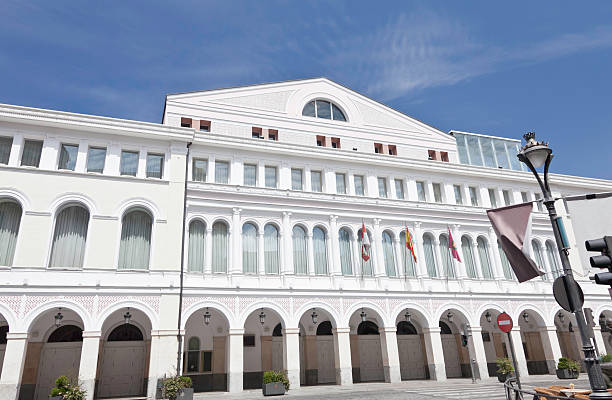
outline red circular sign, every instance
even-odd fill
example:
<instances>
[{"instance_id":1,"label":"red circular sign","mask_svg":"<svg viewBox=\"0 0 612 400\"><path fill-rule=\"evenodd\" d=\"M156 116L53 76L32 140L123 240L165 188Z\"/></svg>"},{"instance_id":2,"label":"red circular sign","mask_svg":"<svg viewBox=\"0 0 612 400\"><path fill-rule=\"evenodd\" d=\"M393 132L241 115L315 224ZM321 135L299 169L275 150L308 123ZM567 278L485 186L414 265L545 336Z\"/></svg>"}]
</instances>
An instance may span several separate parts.
<instances>
[{"instance_id":1,"label":"red circular sign","mask_svg":"<svg viewBox=\"0 0 612 400\"><path fill-rule=\"evenodd\" d=\"M497 325L500 330L506 333L508 333L512 330L513 326L513 322L511 317L510 317L507 313L503 312L497 316Z\"/></svg>"}]
</instances>

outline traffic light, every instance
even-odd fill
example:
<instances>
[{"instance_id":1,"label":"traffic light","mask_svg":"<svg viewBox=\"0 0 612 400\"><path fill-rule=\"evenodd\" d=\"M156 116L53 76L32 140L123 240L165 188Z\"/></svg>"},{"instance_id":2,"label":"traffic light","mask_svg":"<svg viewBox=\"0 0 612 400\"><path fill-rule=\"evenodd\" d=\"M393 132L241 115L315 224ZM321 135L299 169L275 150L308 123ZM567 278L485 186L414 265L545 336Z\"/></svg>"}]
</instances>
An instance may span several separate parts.
<instances>
[{"instance_id":1,"label":"traffic light","mask_svg":"<svg viewBox=\"0 0 612 400\"><path fill-rule=\"evenodd\" d=\"M461 335L462 346L465 347L468 345L468 339L467 335Z\"/></svg>"},{"instance_id":2,"label":"traffic light","mask_svg":"<svg viewBox=\"0 0 612 400\"><path fill-rule=\"evenodd\" d=\"M598 251L602 253L599 255L590 257L590 263L592 268L606 268L610 271L595 274L595 275L589 279L595 280L596 284L611 285L612 287L612 236L604 236L603 238L590 240L585 241L586 251Z\"/></svg>"}]
</instances>

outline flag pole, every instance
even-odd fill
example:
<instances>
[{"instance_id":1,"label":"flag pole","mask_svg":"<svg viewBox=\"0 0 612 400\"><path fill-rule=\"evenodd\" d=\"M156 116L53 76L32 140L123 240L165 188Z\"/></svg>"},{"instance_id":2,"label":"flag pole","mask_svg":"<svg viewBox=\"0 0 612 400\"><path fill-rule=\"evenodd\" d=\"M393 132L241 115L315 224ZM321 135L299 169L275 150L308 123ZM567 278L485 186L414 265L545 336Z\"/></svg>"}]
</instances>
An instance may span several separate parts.
<instances>
[{"instance_id":1,"label":"flag pole","mask_svg":"<svg viewBox=\"0 0 612 400\"><path fill-rule=\"evenodd\" d=\"M403 249L404 257L402 263L402 267L404 276L404 280L407 281L407 237L408 239L407 232L408 228L407 227L407 223L408 222L404 221L405 229L404 234L405 232L405 239L403 245Z\"/></svg>"},{"instance_id":2,"label":"flag pole","mask_svg":"<svg viewBox=\"0 0 612 400\"><path fill-rule=\"evenodd\" d=\"M360 277L361 281L365 280L364 279L364 261L363 257L364 239L364 233L363 229L365 225L362 217L361 237L361 245L359 250L359 254L361 262Z\"/></svg>"}]
</instances>

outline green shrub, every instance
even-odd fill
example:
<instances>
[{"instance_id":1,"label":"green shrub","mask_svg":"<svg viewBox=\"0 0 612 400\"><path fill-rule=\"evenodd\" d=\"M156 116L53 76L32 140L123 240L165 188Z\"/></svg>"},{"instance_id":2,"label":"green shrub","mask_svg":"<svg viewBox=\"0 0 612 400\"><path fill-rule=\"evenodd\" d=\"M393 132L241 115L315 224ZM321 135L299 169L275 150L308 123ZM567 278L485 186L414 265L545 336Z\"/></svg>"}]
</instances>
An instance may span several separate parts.
<instances>
[{"instance_id":1,"label":"green shrub","mask_svg":"<svg viewBox=\"0 0 612 400\"><path fill-rule=\"evenodd\" d=\"M80 387L79 383L71 383L68 377L64 376L59 376L55 382L56 386L51 390L50 397L61 396L63 400L83 400L85 397L86 391Z\"/></svg>"},{"instance_id":2,"label":"green shrub","mask_svg":"<svg viewBox=\"0 0 612 400\"><path fill-rule=\"evenodd\" d=\"M162 393L164 397L170 400L175 400L177 397L181 389L188 388L192 387L192 381L190 377L182 376L174 377L163 379Z\"/></svg>"},{"instance_id":3,"label":"green shrub","mask_svg":"<svg viewBox=\"0 0 612 400\"><path fill-rule=\"evenodd\" d=\"M497 367L497 373L501 374L503 375L508 374L514 371L514 368L509 358L503 357L499 358L498 357L496 361Z\"/></svg>"},{"instance_id":4,"label":"green shrub","mask_svg":"<svg viewBox=\"0 0 612 400\"><path fill-rule=\"evenodd\" d=\"M603 354L601 357L601 362L612 362L612 355L610 354Z\"/></svg>"},{"instance_id":5,"label":"green shrub","mask_svg":"<svg viewBox=\"0 0 612 400\"><path fill-rule=\"evenodd\" d=\"M265 371L263 377L263 384L278 382L283 384L286 390L288 391L290 387L290 383L288 379L284 373L280 371Z\"/></svg>"},{"instance_id":6,"label":"green shrub","mask_svg":"<svg viewBox=\"0 0 612 400\"><path fill-rule=\"evenodd\" d=\"M559 370L565 369L569 370L571 372L579 372L580 370L580 364L577 362L566 357L561 357L557 365L557 369L561 369Z\"/></svg>"}]
</instances>

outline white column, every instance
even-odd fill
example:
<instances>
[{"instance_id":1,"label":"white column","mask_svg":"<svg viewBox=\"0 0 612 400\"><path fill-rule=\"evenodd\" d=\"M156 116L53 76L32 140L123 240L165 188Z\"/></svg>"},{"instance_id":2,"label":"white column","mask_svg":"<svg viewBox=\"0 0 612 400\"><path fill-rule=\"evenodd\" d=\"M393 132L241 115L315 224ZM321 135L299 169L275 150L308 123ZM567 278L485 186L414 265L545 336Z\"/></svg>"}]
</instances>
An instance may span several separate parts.
<instances>
[{"instance_id":1,"label":"white column","mask_svg":"<svg viewBox=\"0 0 612 400\"><path fill-rule=\"evenodd\" d=\"M443 349L441 340L440 329L439 327L428 327L423 329L426 353L430 379L438 381L445 381L446 379L445 365L443 355Z\"/></svg>"},{"instance_id":2,"label":"white column","mask_svg":"<svg viewBox=\"0 0 612 400\"><path fill-rule=\"evenodd\" d=\"M330 244L328 248L330 250L332 250L328 252L328 257L330 257L330 272L332 276L340 276L342 275L340 259L339 248L339 241L337 220L338 216L334 215L330 215L330 230L329 234L330 240L329 239Z\"/></svg>"},{"instance_id":3,"label":"white column","mask_svg":"<svg viewBox=\"0 0 612 400\"><path fill-rule=\"evenodd\" d=\"M350 171L347 175L347 194L354 195L356 194L355 189L354 178L354 174L351 172Z\"/></svg>"},{"instance_id":4,"label":"white column","mask_svg":"<svg viewBox=\"0 0 612 400\"><path fill-rule=\"evenodd\" d=\"M458 262L457 260L451 259L456 269L456 274L458 279L463 279L467 277L467 274L465 262L465 257L462 250L461 243L461 238L459 230L461 225L454 224L452 226L451 233L453 237L454 243L459 255L462 262Z\"/></svg>"},{"instance_id":5,"label":"white column","mask_svg":"<svg viewBox=\"0 0 612 400\"><path fill-rule=\"evenodd\" d=\"M13 140L10 153L8 165L11 166L18 166L24 142L24 137L20 134L16 134L13 136Z\"/></svg>"},{"instance_id":6,"label":"white column","mask_svg":"<svg viewBox=\"0 0 612 400\"><path fill-rule=\"evenodd\" d=\"M516 356L516 362L520 376L525 377L529 375L528 372L526 359L523 348L522 344L522 340L519 328L516 327L512 329L510 334L512 338L513 343ZM508 336L505 333L503 336L506 342L509 353L509 358L512 359L510 352L510 348L509 343L507 343Z\"/></svg>"},{"instance_id":7,"label":"white column","mask_svg":"<svg viewBox=\"0 0 612 400\"><path fill-rule=\"evenodd\" d=\"M120 174L121 145L115 142L111 142L108 148L108 152L105 160L104 173L115 176L121 175Z\"/></svg>"},{"instance_id":8,"label":"white column","mask_svg":"<svg viewBox=\"0 0 612 400\"><path fill-rule=\"evenodd\" d=\"M312 191L312 187L311 182L312 184L311 174L311 170L308 166L304 168L303 183L305 192L310 192Z\"/></svg>"},{"instance_id":9,"label":"white column","mask_svg":"<svg viewBox=\"0 0 612 400\"><path fill-rule=\"evenodd\" d=\"M314 258L313 239L313 234L310 230L308 233L307 231L307 246L308 268L308 274L312 276L316 275L315 274Z\"/></svg>"},{"instance_id":10,"label":"white column","mask_svg":"<svg viewBox=\"0 0 612 400\"><path fill-rule=\"evenodd\" d=\"M402 278L405 274L403 260L403 256L402 252L404 248L401 246L404 245L405 247L405 243L401 243L400 239L397 237L393 239L393 246L397 276Z\"/></svg>"},{"instance_id":11,"label":"white column","mask_svg":"<svg viewBox=\"0 0 612 400\"><path fill-rule=\"evenodd\" d=\"M412 179L408 179L410 180L407 180L407 189L406 198L409 200L414 201L418 201L418 194L416 184L416 180Z\"/></svg>"},{"instance_id":12,"label":"white column","mask_svg":"<svg viewBox=\"0 0 612 400\"><path fill-rule=\"evenodd\" d=\"M204 270L204 274L207 275L212 274L212 226L206 226L205 247L205 251Z\"/></svg>"},{"instance_id":13,"label":"white column","mask_svg":"<svg viewBox=\"0 0 612 400\"><path fill-rule=\"evenodd\" d=\"M291 189L291 170L289 165L284 163L282 163L279 167L278 171L279 173L279 177L278 188L281 189Z\"/></svg>"},{"instance_id":14,"label":"white column","mask_svg":"<svg viewBox=\"0 0 612 400\"><path fill-rule=\"evenodd\" d=\"M480 205L485 208L492 208L492 206L489 195L488 190L488 188L482 186L477 188L480 194Z\"/></svg>"},{"instance_id":15,"label":"white column","mask_svg":"<svg viewBox=\"0 0 612 400\"><path fill-rule=\"evenodd\" d=\"M353 385L350 340L350 328L345 327L343 328L339 328L333 329L333 334L335 358L336 378L336 384L343 385Z\"/></svg>"},{"instance_id":16,"label":"white column","mask_svg":"<svg viewBox=\"0 0 612 400\"><path fill-rule=\"evenodd\" d=\"M265 187L265 165L262 163L258 163L257 166L257 172L256 185L260 187Z\"/></svg>"},{"instance_id":17,"label":"white column","mask_svg":"<svg viewBox=\"0 0 612 400\"><path fill-rule=\"evenodd\" d=\"M86 400L93 400L94 396L99 348L101 333L100 331L83 331L82 334L83 340L82 344L78 379L82 386L86 391Z\"/></svg>"},{"instance_id":18,"label":"white column","mask_svg":"<svg viewBox=\"0 0 612 400\"><path fill-rule=\"evenodd\" d=\"M471 243L473 259L474 259L474 264L476 271L475 270L476 275L476 279L481 279L483 278L482 267L476 241L471 242Z\"/></svg>"},{"instance_id":19,"label":"white column","mask_svg":"<svg viewBox=\"0 0 612 400\"><path fill-rule=\"evenodd\" d=\"M361 254L362 250L356 237L351 237L352 261L352 265L353 271L352 271L355 276L362 276L364 272L363 265L364 261ZM375 273L375 271L372 271L373 276ZM371 264L374 264L373 260ZM359 233L356 234L359 235Z\"/></svg>"},{"instance_id":20,"label":"white column","mask_svg":"<svg viewBox=\"0 0 612 400\"><path fill-rule=\"evenodd\" d=\"M423 233L421 227L422 226L421 222L415 222L414 227L413 234L413 244L417 253L417 262L415 266L416 270L417 278L423 278L428 276L426 266L424 255L423 240Z\"/></svg>"},{"instance_id":21,"label":"white column","mask_svg":"<svg viewBox=\"0 0 612 400\"><path fill-rule=\"evenodd\" d=\"M265 233L263 229L262 231L258 232L257 236L258 240L257 244L258 248L258 271L259 275L265 275L265 239L264 235Z\"/></svg>"},{"instance_id":22,"label":"white column","mask_svg":"<svg viewBox=\"0 0 612 400\"><path fill-rule=\"evenodd\" d=\"M78 172L85 172L86 170L87 156L88 148L88 144L87 140L80 140L79 142L77 158L75 167L75 171Z\"/></svg>"},{"instance_id":23,"label":"white column","mask_svg":"<svg viewBox=\"0 0 612 400\"><path fill-rule=\"evenodd\" d=\"M495 280L500 280L505 279L504 276L498 247L497 242L497 237L492 227L490 227L488 236L492 259L490 260L493 272L493 276Z\"/></svg>"},{"instance_id":24,"label":"white column","mask_svg":"<svg viewBox=\"0 0 612 400\"><path fill-rule=\"evenodd\" d=\"M39 166L40 170L41 169L53 170L57 168L59 150L60 148L60 142L56 138L48 135L43 144Z\"/></svg>"},{"instance_id":25,"label":"white column","mask_svg":"<svg viewBox=\"0 0 612 400\"><path fill-rule=\"evenodd\" d=\"M546 326L540 329L541 340L543 347L546 363L550 374L555 374L557 362L562 355L558 338L557 332L557 328L554 324L553 326Z\"/></svg>"},{"instance_id":26,"label":"white column","mask_svg":"<svg viewBox=\"0 0 612 400\"><path fill-rule=\"evenodd\" d=\"M300 388L300 359L299 336L299 328L285 328L283 334L284 350L283 354L284 368L290 383L293 388Z\"/></svg>"},{"instance_id":27,"label":"white column","mask_svg":"<svg viewBox=\"0 0 612 400\"><path fill-rule=\"evenodd\" d=\"M231 247L229 252L230 272L232 274L242 274L242 258L241 235L242 229L240 216L241 210L240 208L233 208L231 234L230 232L231 242Z\"/></svg>"},{"instance_id":28,"label":"white column","mask_svg":"<svg viewBox=\"0 0 612 400\"><path fill-rule=\"evenodd\" d=\"M445 271L445 267L446 267L443 262L443 260L441 256L440 245L439 237L435 235L434 240L434 257L436 258L437 276L440 277L446 277L447 275L447 271Z\"/></svg>"},{"instance_id":29,"label":"white column","mask_svg":"<svg viewBox=\"0 0 612 400\"><path fill-rule=\"evenodd\" d=\"M215 161L216 161L214 156L209 156L207 164L207 167L206 182L210 183L214 183L215 181Z\"/></svg>"},{"instance_id":30,"label":"white column","mask_svg":"<svg viewBox=\"0 0 612 400\"><path fill-rule=\"evenodd\" d=\"M147 397L153 399L155 398L158 380L176 373L177 351L178 344L177 340L178 330L153 330L151 333L151 342L149 366L148 380ZM180 333L184 336L184 331Z\"/></svg>"},{"instance_id":31,"label":"white column","mask_svg":"<svg viewBox=\"0 0 612 400\"><path fill-rule=\"evenodd\" d=\"M282 236L281 241L284 252L284 257L282 258L281 273L283 275L289 274L293 274L293 254L292 250L293 246L292 239L291 216L293 214L290 212L283 212L282 219Z\"/></svg>"},{"instance_id":32,"label":"white column","mask_svg":"<svg viewBox=\"0 0 612 400\"><path fill-rule=\"evenodd\" d=\"M594 339L598 349L600 355L605 354L607 353L606 349L605 344L601 330L601 326L597 324L593 327L594 335Z\"/></svg>"},{"instance_id":33,"label":"white column","mask_svg":"<svg viewBox=\"0 0 612 400\"><path fill-rule=\"evenodd\" d=\"M374 221L373 238L373 243L371 243L374 250L373 266L374 270L374 276L379 277L386 277L384 259L382 247L382 234L380 226L381 219L375 217Z\"/></svg>"},{"instance_id":34,"label":"white column","mask_svg":"<svg viewBox=\"0 0 612 400\"><path fill-rule=\"evenodd\" d=\"M28 333L17 333L7 332L7 341L2 369L0 377L0 399L15 400L19 399L19 391L26 355L28 337Z\"/></svg>"},{"instance_id":35,"label":"white column","mask_svg":"<svg viewBox=\"0 0 612 400\"><path fill-rule=\"evenodd\" d=\"M137 177L140 178L145 178L146 176L146 163L147 153L145 148L140 148L139 153L139 159L137 169Z\"/></svg>"},{"instance_id":36,"label":"white column","mask_svg":"<svg viewBox=\"0 0 612 400\"><path fill-rule=\"evenodd\" d=\"M228 367L228 372L227 376L228 380L228 392L241 392L243 389L243 366L244 362L243 357L243 339L244 329L229 329L229 348L227 353L229 358Z\"/></svg>"},{"instance_id":37,"label":"white column","mask_svg":"<svg viewBox=\"0 0 612 400\"><path fill-rule=\"evenodd\" d=\"M489 377L485 349L484 344L482 338L482 328L479 326L469 328L471 331L471 339L468 344L469 346L470 363L473 358L476 362L475 368L477 377L484 379Z\"/></svg>"},{"instance_id":38,"label":"white column","mask_svg":"<svg viewBox=\"0 0 612 400\"><path fill-rule=\"evenodd\" d=\"M385 382L394 383L401 381L400 365L398 347L396 333L397 329L394 325L390 327L385 327L379 330L381 334L380 339L382 351L383 366Z\"/></svg>"}]
</instances>

